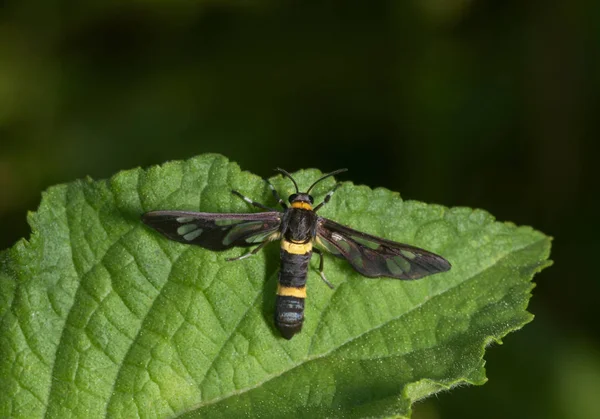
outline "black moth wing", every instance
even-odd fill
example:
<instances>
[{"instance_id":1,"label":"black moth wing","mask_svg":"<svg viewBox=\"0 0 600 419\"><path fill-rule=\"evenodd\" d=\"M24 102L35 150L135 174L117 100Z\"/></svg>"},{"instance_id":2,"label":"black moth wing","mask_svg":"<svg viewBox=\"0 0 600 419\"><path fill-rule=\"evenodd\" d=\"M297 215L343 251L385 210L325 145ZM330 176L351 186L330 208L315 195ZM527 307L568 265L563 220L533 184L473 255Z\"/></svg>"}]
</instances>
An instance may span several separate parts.
<instances>
[{"instance_id":1,"label":"black moth wing","mask_svg":"<svg viewBox=\"0 0 600 419\"><path fill-rule=\"evenodd\" d=\"M279 231L282 213L278 212L247 213L243 214L209 213L179 211L155 211L144 214L142 218L143 222L172 240L187 244L194 244L212 250L218 251L240 246L251 246L266 241L275 240L280 237Z\"/></svg>"},{"instance_id":2,"label":"black moth wing","mask_svg":"<svg viewBox=\"0 0 600 419\"><path fill-rule=\"evenodd\" d=\"M356 271L367 277L389 277L399 279L417 279L429 275L449 270L451 266L447 260L440 256L420 248L384 239L361 232L355 230L319 216L317 228L317 243L326 250L338 257L346 259Z\"/></svg>"}]
</instances>

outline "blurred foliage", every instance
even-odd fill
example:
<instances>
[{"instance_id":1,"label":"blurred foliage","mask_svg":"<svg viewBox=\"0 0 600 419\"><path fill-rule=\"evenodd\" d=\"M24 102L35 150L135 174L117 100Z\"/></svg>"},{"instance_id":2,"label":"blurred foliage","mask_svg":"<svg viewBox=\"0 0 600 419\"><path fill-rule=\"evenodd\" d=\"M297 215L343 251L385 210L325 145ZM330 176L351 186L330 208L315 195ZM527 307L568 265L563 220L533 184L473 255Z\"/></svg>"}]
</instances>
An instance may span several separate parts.
<instances>
[{"instance_id":1,"label":"blurred foliage","mask_svg":"<svg viewBox=\"0 0 600 419\"><path fill-rule=\"evenodd\" d=\"M598 55L600 3L587 0L569 2L456 0L344 2L334 1L131 1L45 2L2 0L0 10L0 248L11 246L19 237L28 237L25 212L37 208L41 191L50 185L83 177L105 178L118 170L219 151L252 172L268 177L277 165L291 171L301 167L317 167L324 171L348 166L347 180L400 191L403 197L444 204L484 208L502 219L532 226L556 237L552 253L557 265L540 275L531 310L539 318L523 332L508 337L509 345L489 351L489 383L481 388L457 389L422 405L423 417L470 417L480 403L491 417L583 418L597 416L592 394L599 394L598 369L600 346L599 306L600 280L591 261L600 248L596 235L600 230L594 198L598 191L597 146L600 79Z\"/></svg>"}]
</instances>

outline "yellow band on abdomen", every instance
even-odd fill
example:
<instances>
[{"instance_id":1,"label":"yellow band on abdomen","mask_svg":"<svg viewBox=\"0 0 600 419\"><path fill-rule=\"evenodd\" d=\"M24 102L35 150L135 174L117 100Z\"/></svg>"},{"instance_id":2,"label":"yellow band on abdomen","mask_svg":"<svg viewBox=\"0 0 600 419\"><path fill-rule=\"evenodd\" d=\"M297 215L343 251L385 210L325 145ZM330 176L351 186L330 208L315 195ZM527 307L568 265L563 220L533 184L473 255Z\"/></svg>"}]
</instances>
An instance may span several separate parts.
<instances>
[{"instance_id":1,"label":"yellow band on abdomen","mask_svg":"<svg viewBox=\"0 0 600 419\"><path fill-rule=\"evenodd\" d=\"M309 253L312 249L312 242L302 243L293 243L286 240L281 240L281 248L287 252L293 254L303 255Z\"/></svg>"},{"instance_id":2,"label":"yellow band on abdomen","mask_svg":"<svg viewBox=\"0 0 600 419\"><path fill-rule=\"evenodd\" d=\"M278 284L277 291L277 295L280 296L289 296L304 299L306 298L306 287L301 287L301 288L281 286L282 285Z\"/></svg>"}]
</instances>

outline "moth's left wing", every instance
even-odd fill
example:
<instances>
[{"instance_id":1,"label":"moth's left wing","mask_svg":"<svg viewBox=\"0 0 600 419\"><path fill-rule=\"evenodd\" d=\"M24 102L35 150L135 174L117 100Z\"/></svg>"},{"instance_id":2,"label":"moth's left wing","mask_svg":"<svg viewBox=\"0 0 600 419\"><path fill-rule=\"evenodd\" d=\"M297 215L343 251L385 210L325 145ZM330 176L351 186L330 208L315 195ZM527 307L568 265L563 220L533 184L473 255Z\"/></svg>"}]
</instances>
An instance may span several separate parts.
<instances>
[{"instance_id":1,"label":"moth's left wing","mask_svg":"<svg viewBox=\"0 0 600 419\"><path fill-rule=\"evenodd\" d=\"M361 274L368 277L389 277L399 279L417 279L429 275L449 270L451 266L447 260L440 256L420 248L384 239L357 231L327 219L319 217L318 221L316 242L322 247L336 256L345 259Z\"/></svg>"},{"instance_id":2,"label":"moth's left wing","mask_svg":"<svg viewBox=\"0 0 600 419\"><path fill-rule=\"evenodd\" d=\"M233 247L254 245L265 241L275 240L280 237L279 229L281 222L281 212L269 212L238 214L205 213L182 211L153 211L143 215L142 219L144 223L158 231L168 238L183 243L197 245L212 250L223 250Z\"/></svg>"}]
</instances>

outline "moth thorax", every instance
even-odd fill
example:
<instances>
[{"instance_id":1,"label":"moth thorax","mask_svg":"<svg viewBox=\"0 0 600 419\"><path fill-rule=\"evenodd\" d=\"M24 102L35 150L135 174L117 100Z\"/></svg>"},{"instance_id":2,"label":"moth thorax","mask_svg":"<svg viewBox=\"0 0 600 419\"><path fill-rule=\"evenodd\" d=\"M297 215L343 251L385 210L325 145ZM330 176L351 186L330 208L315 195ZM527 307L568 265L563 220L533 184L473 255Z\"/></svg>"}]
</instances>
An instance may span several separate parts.
<instances>
[{"instance_id":1,"label":"moth thorax","mask_svg":"<svg viewBox=\"0 0 600 419\"><path fill-rule=\"evenodd\" d=\"M295 243L305 243L312 240L312 236L315 229L317 217L314 212L301 209L292 208L289 212L289 221L283 235L285 239Z\"/></svg>"}]
</instances>

